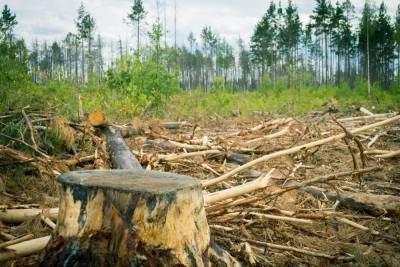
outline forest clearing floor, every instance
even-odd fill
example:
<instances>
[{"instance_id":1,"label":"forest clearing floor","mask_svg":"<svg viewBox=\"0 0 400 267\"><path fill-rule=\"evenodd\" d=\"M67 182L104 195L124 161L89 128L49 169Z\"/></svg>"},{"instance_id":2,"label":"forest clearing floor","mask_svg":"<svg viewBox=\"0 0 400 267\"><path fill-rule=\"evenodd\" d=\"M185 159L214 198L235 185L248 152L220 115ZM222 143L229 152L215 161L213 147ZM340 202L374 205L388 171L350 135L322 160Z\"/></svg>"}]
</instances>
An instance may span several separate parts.
<instances>
[{"instance_id":1,"label":"forest clearing floor","mask_svg":"<svg viewBox=\"0 0 400 267\"><path fill-rule=\"evenodd\" d=\"M198 178L203 184L206 209L212 239L236 259L247 266L400 266L400 160L400 119L359 133L350 134L351 130L396 117L395 113L369 116L358 114L351 118L345 118L339 114L316 112L299 118L263 116L222 118L217 115L198 121L168 123L157 120L135 120L121 127L121 132L130 148L145 169L182 174ZM2 242L30 234L35 238L46 236L52 233L50 209L58 207L56 175L73 170L110 168L104 139L96 136L96 131L85 123L71 123L52 114L43 114L37 111L27 110L25 116L19 112L0 113L0 120L4 128L0 132L5 143L0 144L0 221L0 257L6 250L1 247ZM36 266L39 261L39 254L8 260L9 266ZM22 219L5 218L6 211L13 209L34 210L40 212ZM307 147L300 146L344 133L346 137ZM266 155L275 155L258 162L253 161ZM239 166L247 166L240 172L234 173ZM287 153L278 153L290 149Z\"/></svg>"}]
</instances>

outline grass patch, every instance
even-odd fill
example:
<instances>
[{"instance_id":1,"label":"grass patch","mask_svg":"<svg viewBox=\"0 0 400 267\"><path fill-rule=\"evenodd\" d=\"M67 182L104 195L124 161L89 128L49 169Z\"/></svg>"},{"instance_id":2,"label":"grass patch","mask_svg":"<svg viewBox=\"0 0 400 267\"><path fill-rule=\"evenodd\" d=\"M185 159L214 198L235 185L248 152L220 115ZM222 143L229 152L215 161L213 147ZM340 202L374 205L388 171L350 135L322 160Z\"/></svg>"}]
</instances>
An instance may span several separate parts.
<instances>
[{"instance_id":1,"label":"grass patch","mask_svg":"<svg viewBox=\"0 0 400 267\"><path fill-rule=\"evenodd\" d=\"M336 100L338 109L342 112L347 113L354 112L355 108L362 106L374 112L383 112L400 110L400 93L393 91L389 92L374 88L370 97L366 94L367 91L360 88L353 90L344 86L337 88L333 87L323 88L305 88L294 90L269 90L261 91L232 93L228 91L223 91L211 93L206 93L202 90L196 90L174 96L167 107L166 113L170 118L201 117L217 114L224 117L230 116L232 111L239 111L245 116L250 116L254 111L258 111L266 113L290 115L291 116L299 116L312 111L324 109L323 104L330 100Z\"/></svg>"}]
</instances>

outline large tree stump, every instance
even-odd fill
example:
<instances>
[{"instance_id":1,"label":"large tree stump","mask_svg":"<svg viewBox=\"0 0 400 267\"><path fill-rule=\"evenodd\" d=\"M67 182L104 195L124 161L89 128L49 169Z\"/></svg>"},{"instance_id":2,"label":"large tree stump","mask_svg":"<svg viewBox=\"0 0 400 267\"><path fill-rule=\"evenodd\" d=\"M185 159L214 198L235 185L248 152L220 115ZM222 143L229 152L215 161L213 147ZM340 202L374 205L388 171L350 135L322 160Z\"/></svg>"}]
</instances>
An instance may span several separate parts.
<instances>
[{"instance_id":1,"label":"large tree stump","mask_svg":"<svg viewBox=\"0 0 400 267\"><path fill-rule=\"evenodd\" d=\"M69 173L59 176L60 207L57 228L43 256L42 266L202 266L207 265L207 251L210 240L210 234L203 203L203 198L200 184L196 179L173 174L138 170L111 170L109 171L86 171Z\"/></svg>"}]
</instances>

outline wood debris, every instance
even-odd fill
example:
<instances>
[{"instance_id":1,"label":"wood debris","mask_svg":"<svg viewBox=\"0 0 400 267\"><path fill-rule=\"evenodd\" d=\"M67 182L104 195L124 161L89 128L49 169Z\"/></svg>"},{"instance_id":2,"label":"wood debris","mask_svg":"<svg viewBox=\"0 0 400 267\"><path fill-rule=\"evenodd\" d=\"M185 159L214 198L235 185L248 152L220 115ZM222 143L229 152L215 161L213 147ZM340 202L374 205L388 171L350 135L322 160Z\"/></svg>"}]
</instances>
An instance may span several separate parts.
<instances>
[{"instance_id":1,"label":"wood debris","mask_svg":"<svg viewBox=\"0 0 400 267\"><path fill-rule=\"evenodd\" d=\"M400 154L400 116L394 113L370 114L364 108L361 113L369 115L350 117L339 117L335 123L329 116L303 119L265 117L263 121L245 120L239 117L224 121L218 118L203 123L173 122L142 123L139 128L134 124L114 125L102 114L87 117L97 124L115 129L118 134L116 142L124 137L127 146L123 150L133 154L144 169L148 169L189 175L200 179L203 185L203 195L213 242L237 259L232 259L232 266L239 262L255 265L284 265L307 262L312 265L341 264L350 261L367 264L379 255L379 262L384 265L400 265L400 258L396 251L400 243L399 222L395 219L400 213L400 199L397 195L400 187L398 158ZM0 167L6 171L0 177L7 180L1 197L2 203L0 237L5 245L10 241L18 242L18 237L34 234L34 239L7 246L0 254L0 260L8 260L38 252L45 247L55 223L58 205L56 191L42 192L47 197L35 198L33 193L9 188L11 175L19 167L24 175L47 182L59 174L72 170L83 169L109 168L117 163L110 161L109 153L116 154L96 130L86 122L74 123L64 121L68 126L74 135L73 145L64 141L63 154L44 141L43 136L53 134L49 129L55 115L24 109L24 112L5 114L2 124L17 123L21 134L10 135L8 131L0 131L2 140L6 140L0 147ZM40 207L20 209L12 205L27 205L33 202L40 203ZM29 258L38 261L37 255L18 259L16 263L21 264ZM40 225L40 231L34 232L31 228L35 225ZM50 196L55 199L51 204L46 198ZM54 190L48 184L40 187ZM219 253L210 251L216 258ZM34 192L40 191L36 184ZM349 142L343 143L344 137Z\"/></svg>"}]
</instances>

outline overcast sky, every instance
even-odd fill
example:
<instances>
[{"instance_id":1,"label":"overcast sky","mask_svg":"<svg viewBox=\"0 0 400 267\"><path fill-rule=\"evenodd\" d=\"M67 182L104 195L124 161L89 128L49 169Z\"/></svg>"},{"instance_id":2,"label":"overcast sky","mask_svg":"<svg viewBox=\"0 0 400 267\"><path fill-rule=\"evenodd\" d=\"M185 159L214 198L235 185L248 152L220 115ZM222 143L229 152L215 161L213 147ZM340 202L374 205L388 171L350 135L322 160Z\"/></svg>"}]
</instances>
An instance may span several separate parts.
<instances>
[{"instance_id":1,"label":"overcast sky","mask_svg":"<svg viewBox=\"0 0 400 267\"><path fill-rule=\"evenodd\" d=\"M133 28L124 22L133 0L9 0L0 0L1 6L7 4L17 16L18 24L17 31L18 35L24 37L29 44L35 39L48 41L61 40L69 32L75 32L74 18L76 18L78 7L82 1L89 12L95 17L97 26L96 31L108 40L116 40L120 38L133 44L135 36ZM225 38L231 43L235 43L240 35L248 43L255 25L265 11L269 1L263 0L177 0L177 28L178 44L184 43L192 30L197 38L204 25L209 25L218 33L220 37ZM167 24L169 40L172 44L173 34L174 0L160 0L160 13L162 21L164 20L164 4L167 3ZM297 6L302 20L306 22L314 7L314 0L293 0ZM150 29L150 25L154 22L157 15L156 0L143 0L145 8L148 12L146 20L146 30ZM400 0L385 0L389 13L393 16ZM352 0L358 12L362 6L365 0ZM288 0L282 0L283 6Z\"/></svg>"}]
</instances>

